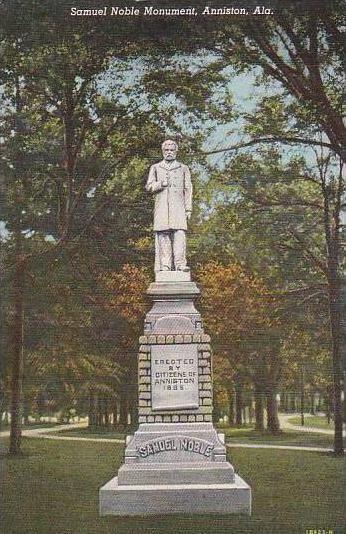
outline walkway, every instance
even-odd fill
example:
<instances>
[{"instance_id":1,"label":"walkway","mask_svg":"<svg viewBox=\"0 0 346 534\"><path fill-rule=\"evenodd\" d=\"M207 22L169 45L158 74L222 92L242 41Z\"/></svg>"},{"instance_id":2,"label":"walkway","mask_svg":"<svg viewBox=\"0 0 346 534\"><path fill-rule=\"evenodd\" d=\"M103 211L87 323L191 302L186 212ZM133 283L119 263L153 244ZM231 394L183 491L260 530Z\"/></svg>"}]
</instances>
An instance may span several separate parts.
<instances>
[{"instance_id":1,"label":"walkway","mask_svg":"<svg viewBox=\"0 0 346 534\"><path fill-rule=\"evenodd\" d=\"M87 428L87 422L83 422L81 423L74 423L63 425L57 425L53 427L46 428L48 427L29 429L23 429L23 436L33 438L56 440L75 441L82 441L104 443L117 443L124 444L126 439L108 438L85 437L75 436L64 436L58 435L60 431L73 429L76 428ZM276 449L315 452L333 452L333 449L329 448L301 446L278 445L266 444L252 444L238 443L232 441L232 443L226 443L227 448L242 448L265 449ZM285 421L281 428L290 428L302 430L300 428L290 424ZM8 430L0 432L0 437L8 437L10 432ZM287 416L292 418L292 415ZM326 431L329 433L332 431Z\"/></svg>"},{"instance_id":2,"label":"walkway","mask_svg":"<svg viewBox=\"0 0 346 534\"><path fill-rule=\"evenodd\" d=\"M302 426L298 425L294 425L288 422L289 419L301 415L296 413L288 414L284 414L280 413L279 415L280 425L282 429L289 429L301 432L316 433L327 435L334 435L334 429L321 429L314 427L310 427L306 425ZM304 414L305 422L308 424L309 414ZM343 436L346 436L346 430L343 431Z\"/></svg>"},{"instance_id":3,"label":"walkway","mask_svg":"<svg viewBox=\"0 0 346 534\"><path fill-rule=\"evenodd\" d=\"M22 428L22 435L26 437L45 437L50 438L50 436L45 436L44 434L48 434L65 430L68 430L76 428L85 428L88 426L87 422L80 422L76 423L72 423L61 425L56 425L52 427L46 427L27 429L29 428ZM9 429L0 432L0 437L9 437L10 433ZM53 436L54 438L56 437L59 439L63 436L57 437L59 436Z\"/></svg>"}]
</instances>

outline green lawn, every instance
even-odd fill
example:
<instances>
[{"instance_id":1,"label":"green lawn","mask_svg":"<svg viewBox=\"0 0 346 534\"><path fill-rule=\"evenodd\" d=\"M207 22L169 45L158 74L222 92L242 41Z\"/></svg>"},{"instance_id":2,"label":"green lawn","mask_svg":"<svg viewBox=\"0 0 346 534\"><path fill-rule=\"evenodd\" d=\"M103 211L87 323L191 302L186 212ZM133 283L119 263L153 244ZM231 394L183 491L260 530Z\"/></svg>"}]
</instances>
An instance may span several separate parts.
<instances>
[{"instance_id":1,"label":"green lawn","mask_svg":"<svg viewBox=\"0 0 346 534\"><path fill-rule=\"evenodd\" d=\"M87 426L86 428L74 428L58 431L57 435L64 436L80 437L95 438L105 438L120 439L125 440L126 435L132 431L125 433L117 431L109 430L102 428L98 430L94 428L90 430Z\"/></svg>"},{"instance_id":2,"label":"green lawn","mask_svg":"<svg viewBox=\"0 0 346 534\"><path fill-rule=\"evenodd\" d=\"M325 416L305 416L305 426L314 428L323 429L333 430L334 428L334 422L331 420L329 424ZM301 426L301 417L297 416L294 417L290 418L289 417L288 422L291 423L291 424Z\"/></svg>"},{"instance_id":3,"label":"green lawn","mask_svg":"<svg viewBox=\"0 0 346 534\"><path fill-rule=\"evenodd\" d=\"M225 434L227 441L241 443L264 444L262 443L271 444L321 447L332 448L333 444L333 436L313 433L306 433L288 430L274 436L265 432L262 433L255 431L253 427L236 428L222 427L217 430ZM125 433L101 430L91 430L87 428L74 428L74 429L59 431L59 435L98 438L108 438L125 439Z\"/></svg>"},{"instance_id":4,"label":"green lawn","mask_svg":"<svg viewBox=\"0 0 346 534\"><path fill-rule=\"evenodd\" d=\"M253 492L253 514L251 518L240 516L201 515L179 516L159 516L152 518L99 518L98 513L98 489L115 474L123 459L123 445L107 443L63 442L26 438L23 443L24 454L18 458L5 457L4 511L3 534L161 534L176 534L181 532L189 534L282 534L305 534L306 529L334 529L333 534L341 534L346 523L344 513L344 490L345 464L344 459L323 453L250 449L231 449L230 458L240 475L251 484Z\"/></svg>"},{"instance_id":5,"label":"green lawn","mask_svg":"<svg viewBox=\"0 0 346 534\"><path fill-rule=\"evenodd\" d=\"M253 429L231 428L227 429L220 429L220 431L224 433L227 441L232 442L254 444L270 444L314 447L333 448L333 435L328 435L315 433L303 432L287 429L276 435L273 435L267 432L259 432Z\"/></svg>"}]
</instances>

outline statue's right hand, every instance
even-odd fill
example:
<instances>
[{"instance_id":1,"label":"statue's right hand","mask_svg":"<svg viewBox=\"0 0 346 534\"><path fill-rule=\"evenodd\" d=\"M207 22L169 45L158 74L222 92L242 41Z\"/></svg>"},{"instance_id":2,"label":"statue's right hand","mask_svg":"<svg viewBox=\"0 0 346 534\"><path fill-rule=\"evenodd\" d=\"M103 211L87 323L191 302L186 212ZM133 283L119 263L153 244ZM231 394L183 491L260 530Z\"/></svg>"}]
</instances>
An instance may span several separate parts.
<instances>
[{"instance_id":1,"label":"statue's right hand","mask_svg":"<svg viewBox=\"0 0 346 534\"><path fill-rule=\"evenodd\" d=\"M162 187L167 187L168 185L168 184L167 180L162 180L161 183Z\"/></svg>"}]
</instances>

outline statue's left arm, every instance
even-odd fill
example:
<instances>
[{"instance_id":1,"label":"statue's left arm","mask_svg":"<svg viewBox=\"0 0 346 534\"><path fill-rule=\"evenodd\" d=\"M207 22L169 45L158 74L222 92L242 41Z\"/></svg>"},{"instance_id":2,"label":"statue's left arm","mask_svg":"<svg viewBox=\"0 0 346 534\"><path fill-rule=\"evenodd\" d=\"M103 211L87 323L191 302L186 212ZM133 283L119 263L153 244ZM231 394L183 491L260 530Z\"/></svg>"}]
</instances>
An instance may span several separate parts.
<instances>
[{"instance_id":1,"label":"statue's left arm","mask_svg":"<svg viewBox=\"0 0 346 534\"><path fill-rule=\"evenodd\" d=\"M191 179L191 174L189 169L186 165L184 171L184 192L185 208L187 216L187 218L189 218L191 214L192 208L192 201L193 191Z\"/></svg>"}]
</instances>

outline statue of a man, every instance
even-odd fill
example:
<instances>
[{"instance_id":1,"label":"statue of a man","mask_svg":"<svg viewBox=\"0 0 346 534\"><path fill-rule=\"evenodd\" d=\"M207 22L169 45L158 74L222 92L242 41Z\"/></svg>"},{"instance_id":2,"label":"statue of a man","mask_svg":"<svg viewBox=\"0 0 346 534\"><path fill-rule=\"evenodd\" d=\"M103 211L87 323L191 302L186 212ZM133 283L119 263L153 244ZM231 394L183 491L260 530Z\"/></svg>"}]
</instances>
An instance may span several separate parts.
<instances>
[{"instance_id":1,"label":"statue of a man","mask_svg":"<svg viewBox=\"0 0 346 534\"><path fill-rule=\"evenodd\" d=\"M186 262L186 238L187 222L190 218L192 207L192 186L189 168L176 160L178 145L174 140L166 140L162 145L163 161L151 166L145 190L155 195L154 223L155 241L155 271L169 271L174 270L188 272L189 268Z\"/></svg>"}]
</instances>

